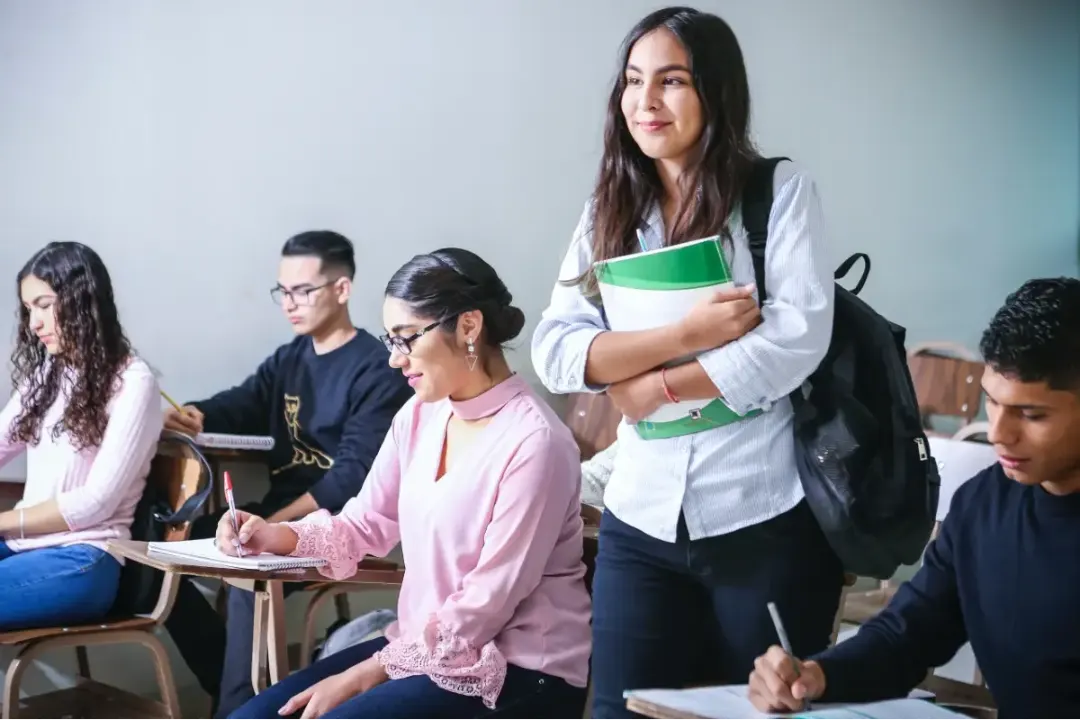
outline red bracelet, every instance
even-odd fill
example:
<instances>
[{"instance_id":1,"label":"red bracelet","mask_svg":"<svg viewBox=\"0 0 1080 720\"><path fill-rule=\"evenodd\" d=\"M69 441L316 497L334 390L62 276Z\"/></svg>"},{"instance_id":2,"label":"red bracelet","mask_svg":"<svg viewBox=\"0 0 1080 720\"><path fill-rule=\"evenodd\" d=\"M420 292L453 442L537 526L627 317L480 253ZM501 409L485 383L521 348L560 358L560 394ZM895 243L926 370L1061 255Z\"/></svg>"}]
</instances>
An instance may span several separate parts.
<instances>
[{"instance_id":1,"label":"red bracelet","mask_svg":"<svg viewBox=\"0 0 1080 720\"><path fill-rule=\"evenodd\" d=\"M678 397L674 394L668 385L666 379L666 368L662 368L660 376L663 392L667 400L671 403L678 403L679 401Z\"/></svg>"}]
</instances>

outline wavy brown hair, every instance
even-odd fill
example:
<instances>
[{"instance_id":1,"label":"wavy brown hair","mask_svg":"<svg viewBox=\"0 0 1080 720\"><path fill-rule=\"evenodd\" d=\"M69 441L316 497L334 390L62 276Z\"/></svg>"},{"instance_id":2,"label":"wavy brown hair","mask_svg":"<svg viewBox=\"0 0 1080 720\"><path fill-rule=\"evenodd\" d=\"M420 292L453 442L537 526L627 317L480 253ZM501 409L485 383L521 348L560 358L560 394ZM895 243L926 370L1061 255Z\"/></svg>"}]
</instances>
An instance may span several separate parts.
<instances>
[{"instance_id":1,"label":"wavy brown hair","mask_svg":"<svg viewBox=\"0 0 1080 720\"><path fill-rule=\"evenodd\" d=\"M687 51L694 89L699 97L703 115L703 131L680 179L681 196L673 223L668 229L667 246L718 234L727 235L727 221L742 192L753 162L760 157L749 137L750 105L749 85L742 52L732 28L719 17L687 7L670 7L648 14L628 34L621 45L619 73L609 96L604 134L604 151L592 202L592 249L594 262L631 254L637 246L636 232L652 205L663 199L664 192L654 160L644 154L631 135L620 105L627 83L625 71L632 48L641 37L660 28L668 29ZM596 289L591 271L571 283L583 283L589 291Z\"/></svg>"},{"instance_id":2,"label":"wavy brown hair","mask_svg":"<svg viewBox=\"0 0 1080 720\"><path fill-rule=\"evenodd\" d=\"M22 410L10 429L10 440L31 444L39 443L44 417L63 389L67 394L66 408L61 419L50 431L54 439L66 432L77 450L100 445L108 422L107 405L118 386L120 373L130 360L132 349L120 323L110 277L102 260L90 247L74 242L52 242L36 253L18 273L17 295L24 279L32 275L46 283L56 295L55 321L61 351L51 358L31 327L29 309L19 300L17 340L12 356L12 384L22 395Z\"/></svg>"}]
</instances>

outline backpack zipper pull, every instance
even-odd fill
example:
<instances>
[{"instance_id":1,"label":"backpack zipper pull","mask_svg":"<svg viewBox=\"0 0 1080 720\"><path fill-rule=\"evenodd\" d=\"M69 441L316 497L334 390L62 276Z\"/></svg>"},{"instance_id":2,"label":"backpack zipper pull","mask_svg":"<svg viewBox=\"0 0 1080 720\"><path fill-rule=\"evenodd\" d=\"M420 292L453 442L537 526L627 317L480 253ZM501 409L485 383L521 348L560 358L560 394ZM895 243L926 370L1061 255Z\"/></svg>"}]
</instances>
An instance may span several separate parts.
<instances>
[{"instance_id":1,"label":"backpack zipper pull","mask_svg":"<svg viewBox=\"0 0 1080 720\"><path fill-rule=\"evenodd\" d=\"M925 442L923 438L916 438L915 441L917 445L919 454L919 459L924 462L928 460L928 454L926 448Z\"/></svg>"}]
</instances>

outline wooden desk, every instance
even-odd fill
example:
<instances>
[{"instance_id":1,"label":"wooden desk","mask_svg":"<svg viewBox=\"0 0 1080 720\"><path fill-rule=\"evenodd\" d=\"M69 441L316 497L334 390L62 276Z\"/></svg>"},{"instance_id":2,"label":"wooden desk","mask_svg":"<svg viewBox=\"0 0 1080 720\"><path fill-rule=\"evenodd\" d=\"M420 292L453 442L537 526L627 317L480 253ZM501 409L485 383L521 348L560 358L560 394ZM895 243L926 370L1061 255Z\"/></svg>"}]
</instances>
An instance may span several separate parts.
<instances>
[{"instance_id":1,"label":"wooden desk","mask_svg":"<svg viewBox=\"0 0 1080 720\"><path fill-rule=\"evenodd\" d=\"M252 666L252 684L257 694L289 674L285 628L283 582L313 583L323 582L327 579L314 568L265 572L178 564L149 554L147 542L129 541L109 541L108 550L115 555L169 573L219 579L232 586L253 592L255 596ZM401 585L405 570L393 563L372 559L364 559L354 576L339 582L361 585ZM264 674L264 662L268 672Z\"/></svg>"}]
</instances>

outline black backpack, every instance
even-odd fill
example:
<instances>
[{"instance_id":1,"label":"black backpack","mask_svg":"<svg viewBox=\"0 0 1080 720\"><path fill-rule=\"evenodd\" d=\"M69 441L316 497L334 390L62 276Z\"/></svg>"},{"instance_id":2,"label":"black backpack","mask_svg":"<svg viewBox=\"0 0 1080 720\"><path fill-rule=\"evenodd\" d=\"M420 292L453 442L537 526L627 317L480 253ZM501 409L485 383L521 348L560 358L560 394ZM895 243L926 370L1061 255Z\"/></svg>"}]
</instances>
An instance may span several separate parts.
<instances>
[{"instance_id":1,"label":"black backpack","mask_svg":"<svg viewBox=\"0 0 1080 720\"><path fill-rule=\"evenodd\" d=\"M836 280L843 279L860 259L865 263L864 273L852 291L836 285L832 339L826 356L804 386L791 394L798 468L807 502L846 571L873 578L890 579L900 565L918 562L927 544L935 519L940 483L937 464L931 456L906 358L905 329L885 319L857 296L870 273L870 258L859 252L842 263L834 274ZM742 212L754 264L759 298L765 300L765 253L772 202L775 166L786 157L757 161L744 189Z\"/></svg>"},{"instance_id":2,"label":"black backpack","mask_svg":"<svg viewBox=\"0 0 1080 720\"><path fill-rule=\"evenodd\" d=\"M186 444L191 449L202 466L207 479L206 487L185 501L181 507L174 512L169 500L162 488L149 481L136 508L131 528L131 535L134 540L150 542L164 541L168 527L187 523L194 519L213 490L213 473L210 465L200 449L190 437L181 433L166 430L161 436L164 441ZM157 602L164 577L163 572L139 563L127 561L122 569L116 598L111 613L126 616L151 613Z\"/></svg>"}]
</instances>

